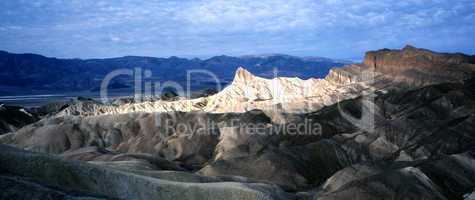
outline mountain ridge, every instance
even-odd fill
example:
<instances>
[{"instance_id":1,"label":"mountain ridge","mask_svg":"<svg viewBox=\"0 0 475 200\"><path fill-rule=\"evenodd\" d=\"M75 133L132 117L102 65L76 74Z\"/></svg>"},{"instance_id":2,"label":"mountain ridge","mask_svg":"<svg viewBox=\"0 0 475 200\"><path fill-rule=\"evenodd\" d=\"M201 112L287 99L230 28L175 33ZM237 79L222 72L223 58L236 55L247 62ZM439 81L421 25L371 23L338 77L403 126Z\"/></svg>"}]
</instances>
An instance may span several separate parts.
<instances>
[{"instance_id":1,"label":"mountain ridge","mask_svg":"<svg viewBox=\"0 0 475 200\"><path fill-rule=\"evenodd\" d=\"M15 54L0 50L0 87L14 87L35 90L66 91L71 90L91 90L100 86L100 81L110 72L117 69L133 69L139 67L145 70L151 70L152 74L151 80L174 81L182 85L186 84L187 76L186 71L192 69L203 69L214 73L219 79L225 83L231 80L237 67L244 66L256 74L266 77L273 76L274 67L279 71L279 75L290 76L295 76L303 78L314 77L323 77L331 67L342 66L346 63L329 59L325 60L309 60L294 56L289 57L283 56L275 56L267 58L246 58L227 56L216 56L206 59L188 59L174 56L167 58L132 56L98 59L64 59L48 57L36 54ZM123 77L113 80L116 85L127 85L131 87L133 83L133 77ZM211 83L202 83L197 81L193 89L204 89L209 88Z\"/></svg>"},{"instance_id":2,"label":"mountain ridge","mask_svg":"<svg viewBox=\"0 0 475 200\"><path fill-rule=\"evenodd\" d=\"M241 67L237 68L232 82L219 92L211 96L192 99L182 99L175 101L167 101L143 102L117 106L99 105L73 106L62 111L60 115L71 115L75 113L86 115L96 115L138 112L171 112L178 111L182 112L199 111L218 113L236 112L241 113L252 110L276 111L290 113L302 113L314 111L346 99L354 98L366 91L378 91L385 92L391 89L398 90L406 87L415 88L445 82L459 82L469 78L475 73L475 64L471 64L471 56L452 54L442 54L414 48L409 53L407 48L400 50L380 50L367 53L365 61L360 64L353 64L338 68L333 68L325 78L314 78L304 79L288 77L277 77L270 79L258 76ZM434 58L443 57L442 62L434 62L420 58L425 57ZM449 61L459 59L454 66ZM377 60L377 64L373 65L371 60ZM401 58L401 54L406 55ZM394 59L398 61L393 63Z\"/></svg>"},{"instance_id":3,"label":"mountain ridge","mask_svg":"<svg viewBox=\"0 0 475 200\"><path fill-rule=\"evenodd\" d=\"M269 79L257 76L241 67L237 69L232 83L218 93L209 96L189 99L179 97L166 100L104 104L84 99L70 105L56 105L44 119L0 136L0 169L7 172L0 177L11 195L26 195L22 185L4 180L27 180L49 184L58 190L83 191L111 198L132 199L159 197L165 199L189 198L200 199L353 199L464 199L468 195L473 195L475 184L475 158L473 130L475 126L475 77L471 76L475 70L469 56L437 53L415 48L404 48L400 50L381 50L368 53L366 62L332 69L327 77L319 79L312 78L304 80L298 78L280 77ZM302 125L310 128L295 128Z\"/></svg>"}]
</instances>

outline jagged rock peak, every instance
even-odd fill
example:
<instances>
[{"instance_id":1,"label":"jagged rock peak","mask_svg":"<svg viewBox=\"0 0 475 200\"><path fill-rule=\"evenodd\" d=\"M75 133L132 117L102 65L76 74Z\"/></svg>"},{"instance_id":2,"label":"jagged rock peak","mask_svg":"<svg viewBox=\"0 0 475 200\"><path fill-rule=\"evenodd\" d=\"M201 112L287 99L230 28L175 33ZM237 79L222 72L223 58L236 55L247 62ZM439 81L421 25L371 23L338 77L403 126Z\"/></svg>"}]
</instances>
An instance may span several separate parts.
<instances>
[{"instance_id":1,"label":"jagged rock peak","mask_svg":"<svg viewBox=\"0 0 475 200\"><path fill-rule=\"evenodd\" d=\"M415 50L419 49L413 46L408 44L409 45L404 46L403 49L404 50Z\"/></svg>"},{"instance_id":2,"label":"jagged rock peak","mask_svg":"<svg viewBox=\"0 0 475 200\"><path fill-rule=\"evenodd\" d=\"M87 104L69 107L58 114L59 116L68 115L82 115L87 116L139 112L170 112L179 111L183 112L202 111L215 113L244 112L257 109L262 110L274 110L278 107L285 112L303 113L316 111L324 106L332 105L342 100L358 96L367 89L378 90L402 84L411 88L445 82L460 82L468 78L471 72L475 72L475 62L470 61L475 56L468 56L461 54L438 53L409 46L402 50L394 50L386 49L367 52L364 64L352 64L344 67L332 69L324 79L311 79L303 80L298 78L284 77L277 77L269 79L254 75L243 67L237 68L233 81L221 91L211 96L193 99L185 99L173 101L160 101L136 103L118 106L118 107L105 105Z\"/></svg>"},{"instance_id":3,"label":"jagged rock peak","mask_svg":"<svg viewBox=\"0 0 475 200\"><path fill-rule=\"evenodd\" d=\"M242 67L238 67L238 69L236 70L233 82L236 83L240 82L242 83L246 83L250 81L251 81L257 77Z\"/></svg>"}]
</instances>

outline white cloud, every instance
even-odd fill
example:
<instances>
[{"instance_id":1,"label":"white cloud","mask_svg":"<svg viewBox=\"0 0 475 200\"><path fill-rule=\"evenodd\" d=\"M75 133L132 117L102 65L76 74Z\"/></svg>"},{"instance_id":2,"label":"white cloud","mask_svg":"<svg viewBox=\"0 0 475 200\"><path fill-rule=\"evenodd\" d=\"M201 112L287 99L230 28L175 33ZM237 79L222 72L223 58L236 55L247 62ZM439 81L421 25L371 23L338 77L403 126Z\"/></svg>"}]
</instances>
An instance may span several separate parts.
<instances>
[{"instance_id":1,"label":"white cloud","mask_svg":"<svg viewBox=\"0 0 475 200\"><path fill-rule=\"evenodd\" d=\"M123 54L125 50L133 48L147 52L178 52L182 54L218 54L240 52L284 52L290 50L297 52L324 49L330 52L345 52L349 49L370 49L382 47L397 47L402 43L415 41L444 40L451 44L472 38L468 33L474 33L475 13L475 0L407 0L403 1L383 0L225 0L199 0L193 1L171 0L154 0L146 1L128 0L106 1L80 0L75 1L47 0L16 1L12 0L1 0L0 5L0 40L4 41L0 48L7 46L19 46L31 43L38 45L40 50L48 48L57 49L69 48L60 45L73 43L97 49L104 54ZM458 34L457 40L448 33ZM22 27L21 31L13 27Z\"/></svg>"},{"instance_id":2,"label":"white cloud","mask_svg":"<svg viewBox=\"0 0 475 200\"><path fill-rule=\"evenodd\" d=\"M120 42L121 40L121 38L116 36L110 36L110 40L114 42Z\"/></svg>"},{"instance_id":3,"label":"white cloud","mask_svg":"<svg viewBox=\"0 0 475 200\"><path fill-rule=\"evenodd\" d=\"M181 20L195 27L202 27L202 29L207 29L212 28L221 30L238 31L266 31L283 30L291 28L308 28L313 26L312 20L315 14L312 10L313 1L305 0L295 1L297 0L277 0L271 1L267 0L259 1L252 1L248 0L238 1L212 0L196 2L191 3L181 11L176 13L176 19Z\"/></svg>"},{"instance_id":4,"label":"white cloud","mask_svg":"<svg viewBox=\"0 0 475 200\"><path fill-rule=\"evenodd\" d=\"M456 4L443 0L432 1L428 0L415 0L396 2L389 0L370 1L364 0L324 0L320 1L312 0L262 0L258 1L244 0L231 1L221 0L204 0L181 5L179 10L173 11L174 19L181 22L195 32L252 32L305 30L310 31L324 31L330 28L339 27L357 27L366 28L395 26L400 29L408 28L410 29L442 23L455 15Z\"/></svg>"}]
</instances>

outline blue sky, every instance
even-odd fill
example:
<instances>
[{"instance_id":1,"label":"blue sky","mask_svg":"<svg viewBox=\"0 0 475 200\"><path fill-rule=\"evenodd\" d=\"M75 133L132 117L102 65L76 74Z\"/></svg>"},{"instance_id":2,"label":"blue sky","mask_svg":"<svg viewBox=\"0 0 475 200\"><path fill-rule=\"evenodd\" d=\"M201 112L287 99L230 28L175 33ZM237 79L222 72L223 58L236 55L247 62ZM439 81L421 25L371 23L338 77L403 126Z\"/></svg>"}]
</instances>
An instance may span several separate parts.
<instances>
[{"instance_id":1,"label":"blue sky","mask_svg":"<svg viewBox=\"0 0 475 200\"><path fill-rule=\"evenodd\" d=\"M269 53L282 53L305 56L323 56L335 58L354 59L362 58L364 51L384 48L400 48L407 44L439 51L460 52L475 54L475 0L380 0L376 1L354 0L248 0L225 1L223 0L179 1L152 0L148 1L116 0L112 1L85 0L3 0L0 3L0 49L18 53L29 52L58 57L98 58L131 55L166 57L174 55L183 56L239 55Z\"/></svg>"}]
</instances>

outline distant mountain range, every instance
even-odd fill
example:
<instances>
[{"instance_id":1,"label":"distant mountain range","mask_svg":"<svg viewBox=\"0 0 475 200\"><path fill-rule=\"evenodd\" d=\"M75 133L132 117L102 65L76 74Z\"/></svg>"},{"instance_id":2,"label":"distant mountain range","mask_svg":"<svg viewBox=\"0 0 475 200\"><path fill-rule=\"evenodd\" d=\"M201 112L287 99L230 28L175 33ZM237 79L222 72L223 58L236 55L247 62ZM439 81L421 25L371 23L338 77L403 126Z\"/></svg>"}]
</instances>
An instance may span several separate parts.
<instances>
[{"instance_id":1,"label":"distant mountain range","mask_svg":"<svg viewBox=\"0 0 475 200\"><path fill-rule=\"evenodd\" d=\"M72 91L97 91L104 76L115 69L133 69L137 67L150 70L152 74L151 81L175 81L181 84L185 85L187 75L186 71L192 69L202 69L212 71L224 85L233 79L235 70L239 67L244 67L254 74L265 77L273 77L274 69L278 69L278 76L286 76L303 78L318 77L324 77L332 67L340 67L350 62L319 57L299 57L281 54L250 55L235 57L222 55L212 57L208 59L190 59L175 57L164 58L131 56L101 59L58 59L35 54L17 54L0 51L0 94L4 95L19 94L29 94L41 91L57 92ZM215 82L210 82L209 77L199 76L192 76L194 89L205 89ZM122 76L113 80L111 87L118 88L132 87L133 77Z\"/></svg>"}]
</instances>

